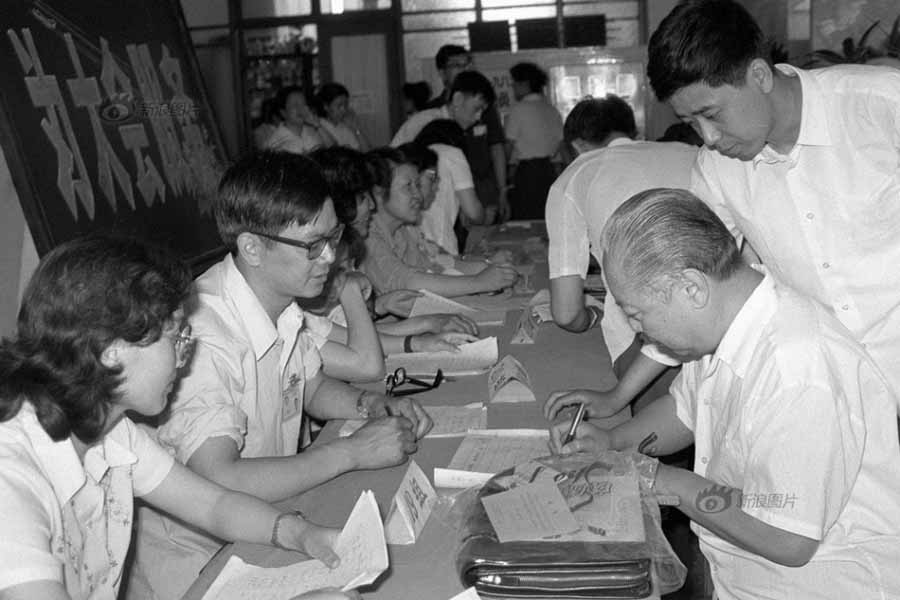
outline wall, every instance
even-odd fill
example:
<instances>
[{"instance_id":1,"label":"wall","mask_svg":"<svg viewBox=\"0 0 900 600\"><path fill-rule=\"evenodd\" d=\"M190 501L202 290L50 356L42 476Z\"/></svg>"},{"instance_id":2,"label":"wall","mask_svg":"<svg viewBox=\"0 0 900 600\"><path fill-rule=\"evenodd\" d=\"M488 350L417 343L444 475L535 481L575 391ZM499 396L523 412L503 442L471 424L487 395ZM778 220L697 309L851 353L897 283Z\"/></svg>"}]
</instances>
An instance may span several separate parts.
<instances>
[{"instance_id":1,"label":"wall","mask_svg":"<svg viewBox=\"0 0 900 600\"><path fill-rule=\"evenodd\" d=\"M868 45L879 48L890 30L894 21L900 14L900 3L894 0L811 0L812 26L812 49L828 49L840 52L842 40L847 37L851 37L857 42L867 28L877 21L881 21L869 38Z\"/></svg>"},{"instance_id":2,"label":"wall","mask_svg":"<svg viewBox=\"0 0 900 600\"><path fill-rule=\"evenodd\" d=\"M25 284L37 265L38 259L37 253L23 215L2 148L0 148L0 216L0 280L6 284L0 286L0 336L10 336L14 331L20 296Z\"/></svg>"}]
</instances>

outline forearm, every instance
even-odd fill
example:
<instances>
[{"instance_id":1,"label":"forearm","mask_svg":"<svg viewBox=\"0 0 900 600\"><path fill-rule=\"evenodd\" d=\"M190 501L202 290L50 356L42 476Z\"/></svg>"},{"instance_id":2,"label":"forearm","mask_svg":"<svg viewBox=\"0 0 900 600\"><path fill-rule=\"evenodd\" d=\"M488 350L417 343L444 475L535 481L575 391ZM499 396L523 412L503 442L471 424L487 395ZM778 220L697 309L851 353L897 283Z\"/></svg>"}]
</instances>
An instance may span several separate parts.
<instances>
[{"instance_id":1,"label":"forearm","mask_svg":"<svg viewBox=\"0 0 900 600\"><path fill-rule=\"evenodd\" d=\"M420 317L412 317L392 322L380 322L376 324L376 329L382 337L382 344L384 347L385 341L384 335L393 336L399 336L414 335L431 332L428 322ZM390 352L386 347L385 352Z\"/></svg>"},{"instance_id":2,"label":"forearm","mask_svg":"<svg viewBox=\"0 0 900 600\"><path fill-rule=\"evenodd\" d=\"M781 565L794 567L806 564L818 545L818 541L774 527L742 511L742 493L740 489L723 486L690 471L660 464L654 488L658 494L673 495L679 498L678 508L692 520L731 544Z\"/></svg>"},{"instance_id":3,"label":"forearm","mask_svg":"<svg viewBox=\"0 0 900 600\"><path fill-rule=\"evenodd\" d=\"M666 370L669 366L658 362L640 352L639 352L616 385L612 392L617 401L621 401L622 407L630 402L655 379Z\"/></svg>"},{"instance_id":4,"label":"forearm","mask_svg":"<svg viewBox=\"0 0 900 600\"><path fill-rule=\"evenodd\" d=\"M504 142L491 145L492 165L495 178L499 190L503 190L506 186L507 178L507 157Z\"/></svg>"},{"instance_id":5,"label":"forearm","mask_svg":"<svg viewBox=\"0 0 900 600\"><path fill-rule=\"evenodd\" d=\"M322 420L341 419L351 419L358 418L357 402L363 391L346 383L324 375L320 372L315 379L316 386L306 395L305 410L309 415Z\"/></svg>"},{"instance_id":6,"label":"forearm","mask_svg":"<svg viewBox=\"0 0 900 600\"><path fill-rule=\"evenodd\" d=\"M612 449L619 450L637 449L638 451L651 456L665 456L681 450L693 443L693 433L680 420L676 414L675 400L671 395L667 394L649 405L634 417L612 429L610 435Z\"/></svg>"},{"instance_id":7,"label":"forearm","mask_svg":"<svg viewBox=\"0 0 900 600\"><path fill-rule=\"evenodd\" d=\"M299 454L280 457L240 458L226 465L220 465L215 472L205 474L212 480L227 488L255 496L270 502L276 502L300 494L355 468L352 453L347 449L344 437L328 443L313 445ZM228 537L224 539L247 539L240 537Z\"/></svg>"},{"instance_id":8,"label":"forearm","mask_svg":"<svg viewBox=\"0 0 900 600\"><path fill-rule=\"evenodd\" d=\"M325 373L330 376L345 380L368 381L382 377L384 368L383 352L377 331L360 292L354 285L352 290L342 295L341 302L347 321L347 329L334 324L329 342L321 349Z\"/></svg>"},{"instance_id":9,"label":"forearm","mask_svg":"<svg viewBox=\"0 0 900 600\"><path fill-rule=\"evenodd\" d=\"M584 302L584 281L579 275L568 275L551 279L550 283L551 301L551 312L555 322L560 328L577 333L583 332L589 327L591 320L591 315Z\"/></svg>"},{"instance_id":10,"label":"forearm","mask_svg":"<svg viewBox=\"0 0 900 600\"><path fill-rule=\"evenodd\" d=\"M481 202L477 196L474 188L468 188L456 191L455 195L459 203L462 216L466 218L468 223L474 225L482 224L484 220L484 208Z\"/></svg>"}]
</instances>

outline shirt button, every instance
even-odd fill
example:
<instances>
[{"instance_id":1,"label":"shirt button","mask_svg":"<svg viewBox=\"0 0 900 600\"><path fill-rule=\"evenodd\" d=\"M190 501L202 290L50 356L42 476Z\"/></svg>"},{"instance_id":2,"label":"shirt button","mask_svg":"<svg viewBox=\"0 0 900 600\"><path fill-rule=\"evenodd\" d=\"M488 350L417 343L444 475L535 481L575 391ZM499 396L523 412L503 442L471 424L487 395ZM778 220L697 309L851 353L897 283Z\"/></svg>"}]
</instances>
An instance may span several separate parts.
<instances>
[{"instance_id":1,"label":"shirt button","mask_svg":"<svg viewBox=\"0 0 900 600\"><path fill-rule=\"evenodd\" d=\"M701 457L701 463L706 464L708 463L708 458L706 457Z\"/></svg>"},{"instance_id":2,"label":"shirt button","mask_svg":"<svg viewBox=\"0 0 900 600\"><path fill-rule=\"evenodd\" d=\"M808 212L805 217L809 220L813 220L814 219L814 215L812 212Z\"/></svg>"},{"instance_id":3,"label":"shirt button","mask_svg":"<svg viewBox=\"0 0 900 600\"><path fill-rule=\"evenodd\" d=\"M830 263L826 262L825 261L822 265L823 268L826 269L830 268Z\"/></svg>"},{"instance_id":4,"label":"shirt button","mask_svg":"<svg viewBox=\"0 0 900 600\"><path fill-rule=\"evenodd\" d=\"M846 311L849 310L849 305L846 304L842 306L842 310Z\"/></svg>"}]
</instances>

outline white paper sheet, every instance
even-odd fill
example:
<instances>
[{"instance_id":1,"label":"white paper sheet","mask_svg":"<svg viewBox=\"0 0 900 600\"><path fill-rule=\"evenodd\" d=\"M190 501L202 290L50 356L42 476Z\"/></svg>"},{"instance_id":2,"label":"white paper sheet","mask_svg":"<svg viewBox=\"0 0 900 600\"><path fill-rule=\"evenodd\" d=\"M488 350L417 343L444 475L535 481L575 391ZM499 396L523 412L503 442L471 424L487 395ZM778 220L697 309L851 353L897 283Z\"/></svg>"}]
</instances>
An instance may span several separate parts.
<instances>
[{"instance_id":1,"label":"white paper sheet","mask_svg":"<svg viewBox=\"0 0 900 600\"><path fill-rule=\"evenodd\" d=\"M487 370L497 362L498 358L497 337L488 337L471 343L460 345L457 352L424 352L393 354L387 356L385 361L387 373L391 373L399 367L404 367L409 375L423 377L434 376L438 368L442 369L444 376L459 376L479 374Z\"/></svg>"},{"instance_id":2,"label":"white paper sheet","mask_svg":"<svg viewBox=\"0 0 900 600\"><path fill-rule=\"evenodd\" d=\"M555 483L543 480L531 484L521 485L509 490L482 498L482 503L500 542L521 541L537 541L551 539L577 531L580 527Z\"/></svg>"},{"instance_id":3,"label":"white paper sheet","mask_svg":"<svg viewBox=\"0 0 900 600\"><path fill-rule=\"evenodd\" d=\"M428 520L434 505L437 501L437 494L427 477L414 460L410 464L393 498L386 522L385 530L387 542L394 545L407 545L415 542Z\"/></svg>"},{"instance_id":4,"label":"white paper sheet","mask_svg":"<svg viewBox=\"0 0 900 600\"><path fill-rule=\"evenodd\" d=\"M548 447L549 437L547 430L488 430L467 434L450 463L446 469L435 469L435 486L457 488L481 484L495 474L506 469L528 461L533 458L545 456L551 453Z\"/></svg>"},{"instance_id":5,"label":"white paper sheet","mask_svg":"<svg viewBox=\"0 0 900 600\"><path fill-rule=\"evenodd\" d=\"M458 594L448 600L481 600L481 598L474 587L471 587Z\"/></svg>"},{"instance_id":6,"label":"white paper sheet","mask_svg":"<svg viewBox=\"0 0 900 600\"><path fill-rule=\"evenodd\" d=\"M317 560L309 560L283 567L271 568L249 565L237 556L232 556L222 571L204 595L202 600L270 600L274 598L290 598L296 595L326 587L339 588L345 591L372 583L388 566L388 557L383 527L377 503L371 490L361 494L336 543L334 549L342 561L333 571Z\"/></svg>"},{"instance_id":7,"label":"white paper sheet","mask_svg":"<svg viewBox=\"0 0 900 600\"><path fill-rule=\"evenodd\" d=\"M505 320L506 308L501 308L490 310L479 310L423 289L418 291L423 294L415 299L409 317L433 314L459 314L467 316L482 326L502 326Z\"/></svg>"}]
</instances>

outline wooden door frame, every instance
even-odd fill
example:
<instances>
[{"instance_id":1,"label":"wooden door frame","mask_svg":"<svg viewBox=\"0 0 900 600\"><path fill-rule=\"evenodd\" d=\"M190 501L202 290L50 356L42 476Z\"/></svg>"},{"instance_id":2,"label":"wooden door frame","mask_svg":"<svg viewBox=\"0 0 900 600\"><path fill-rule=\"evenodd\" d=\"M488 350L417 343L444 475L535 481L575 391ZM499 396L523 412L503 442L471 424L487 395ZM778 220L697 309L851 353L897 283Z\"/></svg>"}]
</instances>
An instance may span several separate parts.
<instances>
[{"instance_id":1,"label":"wooden door frame","mask_svg":"<svg viewBox=\"0 0 900 600\"><path fill-rule=\"evenodd\" d=\"M400 100L400 92L405 71L402 35L399 18L396 9L376 11L356 11L333 15L321 15L318 19L318 51L320 79L324 82L332 80L332 66L331 41L333 37L342 36L381 34L385 35L386 62L388 79L387 85L389 104L390 125L389 130L393 133L400 125L404 119L402 104Z\"/></svg>"}]
</instances>

